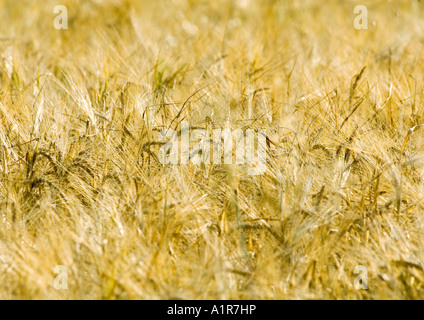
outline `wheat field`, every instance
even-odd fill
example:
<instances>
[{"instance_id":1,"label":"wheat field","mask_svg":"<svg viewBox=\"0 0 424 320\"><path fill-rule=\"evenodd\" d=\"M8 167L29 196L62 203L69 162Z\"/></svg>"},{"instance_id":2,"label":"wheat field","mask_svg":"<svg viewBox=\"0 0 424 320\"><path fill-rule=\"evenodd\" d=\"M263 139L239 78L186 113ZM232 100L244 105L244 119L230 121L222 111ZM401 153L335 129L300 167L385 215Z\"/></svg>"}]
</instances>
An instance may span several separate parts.
<instances>
[{"instance_id":1,"label":"wheat field","mask_svg":"<svg viewBox=\"0 0 424 320\"><path fill-rule=\"evenodd\" d=\"M420 1L212 0L90 0L0 0L0 299L424 299L424 126L424 4ZM179 130L184 120L193 127L211 130L218 128L266 130L266 172L250 176L242 164L162 164L158 158L160 148L159 133L165 129ZM355 29L355 5L364 5L368 10L368 29ZM54 27L56 5L65 5L68 13L67 30Z\"/></svg>"}]
</instances>

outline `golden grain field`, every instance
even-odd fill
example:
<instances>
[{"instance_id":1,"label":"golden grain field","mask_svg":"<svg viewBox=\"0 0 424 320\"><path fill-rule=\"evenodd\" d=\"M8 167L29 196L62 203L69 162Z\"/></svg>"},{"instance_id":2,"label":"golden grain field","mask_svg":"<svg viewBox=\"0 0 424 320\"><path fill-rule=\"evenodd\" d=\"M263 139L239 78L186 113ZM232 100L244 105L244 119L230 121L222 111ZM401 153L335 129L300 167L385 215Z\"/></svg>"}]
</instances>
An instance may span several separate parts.
<instances>
[{"instance_id":1,"label":"golden grain field","mask_svg":"<svg viewBox=\"0 0 424 320\"><path fill-rule=\"evenodd\" d=\"M420 1L223 0L0 0L0 299L424 299L424 125L424 40L424 3ZM267 171L259 175L249 175L244 164L161 164L159 157L161 129L179 130L183 121L208 132L217 128L266 130ZM363 4L368 10L368 30L354 28L354 7ZM65 5L68 13L67 30L54 27L56 5Z\"/></svg>"}]
</instances>

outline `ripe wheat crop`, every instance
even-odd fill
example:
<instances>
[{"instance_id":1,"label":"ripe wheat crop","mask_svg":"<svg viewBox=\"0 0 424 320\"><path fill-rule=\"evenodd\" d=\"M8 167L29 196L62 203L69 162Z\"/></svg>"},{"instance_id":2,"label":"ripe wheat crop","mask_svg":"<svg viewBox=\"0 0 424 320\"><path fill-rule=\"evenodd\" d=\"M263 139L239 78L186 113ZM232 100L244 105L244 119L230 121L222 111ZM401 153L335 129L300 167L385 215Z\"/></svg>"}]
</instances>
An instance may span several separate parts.
<instances>
[{"instance_id":1,"label":"ripe wheat crop","mask_svg":"<svg viewBox=\"0 0 424 320\"><path fill-rule=\"evenodd\" d=\"M419 1L395 1L193 0L63 0L0 0L0 299L424 299L424 4ZM211 136L215 129L266 134L266 168L258 174L249 174L249 166L235 162L167 163L159 160L167 152L161 131L183 135L181 124L188 122L193 129ZM360 30L354 27L356 4L368 8L368 27ZM66 28L55 28L58 4L67 8Z\"/></svg>"}]
</instances>

